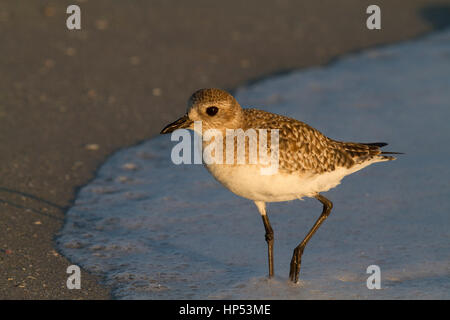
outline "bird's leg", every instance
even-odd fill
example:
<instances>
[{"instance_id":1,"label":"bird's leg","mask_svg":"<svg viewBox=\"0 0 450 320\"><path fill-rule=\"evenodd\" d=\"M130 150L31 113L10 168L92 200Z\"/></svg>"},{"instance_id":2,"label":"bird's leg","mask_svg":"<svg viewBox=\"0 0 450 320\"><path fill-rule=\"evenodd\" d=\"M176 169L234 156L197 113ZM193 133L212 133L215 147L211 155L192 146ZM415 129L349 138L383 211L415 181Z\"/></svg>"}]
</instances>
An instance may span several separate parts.
<instances>
[{"instance_id":1,"label":"bird's leg","mask_svg":"<svg viewBox=\"0 0 450 320\"><path fill-rule=\"evenodd\" d=\"M274 273L273 260L273 249L274 235L272 227L271 227L269 219L266 213L266 209L265 202L261 201L255 201L255 203L261 215L264 224L265 230L265 239L267 243L268 247L268 251L269 273L269 278L273 277Z\"/></svg>"},{"instance_id":2,"label":"bird's leg","mask_svg":"<svg viewBox=\"0 0 450 320\"><path fill-rule=\"evenodd\" d=\"M314 197L318 200L323 204L323 210L320 216L317 220L314 225L303 240L294 250L292 258L290 265L290 272L289 276L291 281L297 284L300 271L301 263L301 258L305 247L308 242L323 222L329 215L333 206L332 202L326 198L319 194Z\"/></svg>"},{"instance_id":3,"label":"bird's leg","mask_svg":"<svg viewBox=\"0 0 450 320\"><path fill-rule=\"evenodd\" d=\"M269 272L269 278L273 277L274 273L273 262L273 248L274 236L272 226L271 228L270 222L267 215L262 215L262 217L266 233L265 234L265 239L268 245L268 252Z\"/></svg>"}]
</instances>

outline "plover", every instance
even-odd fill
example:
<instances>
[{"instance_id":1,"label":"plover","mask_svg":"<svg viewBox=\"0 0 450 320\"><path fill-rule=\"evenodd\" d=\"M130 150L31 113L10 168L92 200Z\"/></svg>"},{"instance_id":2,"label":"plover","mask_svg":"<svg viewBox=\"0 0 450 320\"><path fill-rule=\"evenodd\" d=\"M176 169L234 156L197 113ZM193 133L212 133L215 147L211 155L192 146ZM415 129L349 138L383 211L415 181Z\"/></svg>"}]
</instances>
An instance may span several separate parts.
<instances>
[{"instance_id":1,"label":"plover","mask_svg":"<svg viewBox=\"0 0 450 320\"><path fill-rule=\"evenodd\" d=\"M187 114L164 128L160 134L166 134L182 128L194 130L195 121L201 121L202 127L200 135L212 128L224 133L227 129L254 129L259 133L261 128L270 131L275 129L278 134L278 171L270 175L264 174L259 170L262 164L258 163L214 163L205 165L214 178L231 191L240 196L254 201L263 221L268 252L269 277L274 276L273 255L274 234L266 210L266 202L278 202L313 197L320 201L323 205L322 213L304 239L294 250L290 265L290 281L298 282L302 255L307 243L320 226L329 215L333 206L332 202L320 194L338 185L344 177L374 163L378 162L394 160L393 156L386 155L396 152L383 152L379 149L387 144L382 142L368 143L340 142L327 137L307 124L291 118L252 108L243 109L233 96L223 90L213 88L197 90L189 99ZM274 152L274 148L268 145L268 149ZM246 155L248 159L248 149Z\"/></svg>"}]
</instances>

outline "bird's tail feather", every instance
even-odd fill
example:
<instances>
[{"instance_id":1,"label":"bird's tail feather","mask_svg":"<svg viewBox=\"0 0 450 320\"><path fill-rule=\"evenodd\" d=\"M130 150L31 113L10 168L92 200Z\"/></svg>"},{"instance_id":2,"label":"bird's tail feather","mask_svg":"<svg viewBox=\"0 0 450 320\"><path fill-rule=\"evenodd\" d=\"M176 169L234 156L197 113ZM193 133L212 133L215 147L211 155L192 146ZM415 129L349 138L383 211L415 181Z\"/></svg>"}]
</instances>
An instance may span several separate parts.
<instances>
[{"instance_id":1,"label":"bird's tail feather","mask_svg":"<svg viewBox=\"0 0 450 320\"><path fill-rule=\"evenodd\" d=\"M346 151L352 158L358 162L362 162L367 161L371 159L377 159L382 161L386 161L395 160L396 158L392 156L386 156L392 154L404 154L400 152L383 151L379 149L389 144L384 142L365 143L341 142L343 147Z\"/></svg>"}]
</instances>

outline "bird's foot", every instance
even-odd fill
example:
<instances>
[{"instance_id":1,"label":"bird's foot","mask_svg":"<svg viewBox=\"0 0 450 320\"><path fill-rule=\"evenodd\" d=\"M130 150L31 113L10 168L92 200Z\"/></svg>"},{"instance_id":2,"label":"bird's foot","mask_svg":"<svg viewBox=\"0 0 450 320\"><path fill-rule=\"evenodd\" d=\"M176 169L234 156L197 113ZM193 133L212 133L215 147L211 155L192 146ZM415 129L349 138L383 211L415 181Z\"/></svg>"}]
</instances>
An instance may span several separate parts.
<instances>
[{"instance_id":1,"label":"bird's foot","mask_svg":"<svg viewBox=\"0 0 450 320\"><path fill-rule=\"evenodd\" d=\"M298 280L301 266L301 257L303 253L303 248L299 247L296 247L293 252L293 254L290 265L290 271L289 276L291 281L298 284Z\"/></svg>"}]
</instances>

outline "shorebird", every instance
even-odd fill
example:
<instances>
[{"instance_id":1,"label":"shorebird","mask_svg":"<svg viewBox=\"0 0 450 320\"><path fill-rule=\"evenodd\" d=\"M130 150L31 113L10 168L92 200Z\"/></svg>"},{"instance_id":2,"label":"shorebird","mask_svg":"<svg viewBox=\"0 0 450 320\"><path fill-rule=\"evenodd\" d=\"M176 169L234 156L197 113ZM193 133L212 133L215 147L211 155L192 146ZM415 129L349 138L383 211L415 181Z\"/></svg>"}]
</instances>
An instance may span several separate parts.
<instances>
[{"instance_id":1,"label":"shorebird","mask_svg":"<svg viewBox=\"0 0 450 320\"><path fill-rule=\"evenodd\" d=\"M262 163L211 163L205 165L214 178L235 194L254 201L263 221L268 251L269 278L274 275L273 256L274 233L266 211L266 203L284 201L313 197L322 203L323 209L318 219L302 241L293 251L290 267L289 279L295 283L298 282L303 251L308 242L329 215L333 206L332 202L321 194L338 185L344 177L377 162L396 160L393 156L386 155L397 152L383 152L379 149L388 144L382 142L368 143L341 142L327 137L317 130L298 120L252 108L242 108L232 95L220 89L199 89L190 97L186 114L163 129L160 134L167 134L179 129L194 129L196 121L201 121L202 127L199 134L204 134L205 130L214 129L223 133L230 129L255 130L258 134L261 128L270 131L277 130L278 138L278 170L273 175L261 174ZM268 145L269 152L275 152L275 147ZM244 145L248 146L250 142L246 141ZM245 157L248 161L248 150ZM203 138L203 146L207 143Z\"/></svg>"}]
</instances>

